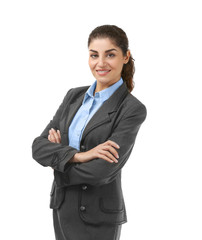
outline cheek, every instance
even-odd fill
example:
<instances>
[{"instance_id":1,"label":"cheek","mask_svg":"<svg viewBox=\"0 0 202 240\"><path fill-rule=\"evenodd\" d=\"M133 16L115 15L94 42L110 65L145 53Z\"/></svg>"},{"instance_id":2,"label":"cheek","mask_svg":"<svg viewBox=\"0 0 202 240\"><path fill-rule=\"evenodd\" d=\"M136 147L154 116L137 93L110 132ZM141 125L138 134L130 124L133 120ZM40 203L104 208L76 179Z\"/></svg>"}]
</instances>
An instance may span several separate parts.
<instances>
[{"instance_id":1,"label":"cheek","mask_svg":"<svg viewBox=\"0 0 202 240\"><path fill-rule=\"evenodd\" d=\"M95 63L91 60L90 59L88 63L90 68L92 71L95 66Z\"/></svg>"},{"instance_id":2,"label":"cheek","mask_svg":"<svg viewBox=\"0 0 202 240\"><path fill-rule=\"evenodd\" d=\"M113 68L119 70L117 69L122 69L123 65L123 63L121 61L117 60L113 61L109 64L113 67Z\"/></svg>"}]
</instances>

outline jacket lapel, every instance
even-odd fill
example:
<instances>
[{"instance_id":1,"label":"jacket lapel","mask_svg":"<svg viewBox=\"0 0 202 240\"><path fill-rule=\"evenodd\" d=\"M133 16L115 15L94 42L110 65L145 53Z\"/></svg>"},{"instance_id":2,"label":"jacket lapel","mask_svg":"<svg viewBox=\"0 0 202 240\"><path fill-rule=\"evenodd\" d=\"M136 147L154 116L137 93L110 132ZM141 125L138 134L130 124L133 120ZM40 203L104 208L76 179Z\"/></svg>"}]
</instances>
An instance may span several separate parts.
<instances>
[{"instance_id":1,"label":"jacket lapel","mask_svg":"<svg viewBox=\"0 0 202 240\"><path fill-rule=\"evenodd\" d=\"M123 82L123 84L111 95L109 99L107 99L92 117L87 124L84 130L81 141L83 141L83 140L88 133L95 128L100 125L111 121L110 114L118 109L119 106L128 93L128 90L125 82ZM74 102L70 104L69 109L65 123L65 133L67 134L66 139L68 139L68 130L72 120L82 103L85 93L87 90L89 86L83 90L85 90ZM69 144L68 141L67 144Z\"/></svg>"},{"instance_id":2,"label":"jacket lapel","mask_svg":"<svg viewBox=\"0 0 202 240\"><path fill-rule=\"evenodd\" d=\"M87 90L89 86L88 87L87 86L85 90L84 88L84 93L83 93L76 98L76 100L71 103L70 104L67 110L66 114L66 118L64 122L65 126L64 125L64 130L63 134L65 135L65 143L69 144L68 132L69 128L70 125L76 113L82 104L82 103L85 93Z\"/></svg>"},{"instance_id":3,"label":"jacket lapel","mask_svg":"<svg viewBox=\"0 0 202 240\"><path fill-rule=\"evenodd\" d=\"M109 99L107 99L92 117L89 121L84 130L81 141L82 141L89 132L100 125L111 121L110 114L116 111L121 103L128 93L128 91L125 82L123 82L123 84L111 95Z\"/></svg>"}]
</instances>

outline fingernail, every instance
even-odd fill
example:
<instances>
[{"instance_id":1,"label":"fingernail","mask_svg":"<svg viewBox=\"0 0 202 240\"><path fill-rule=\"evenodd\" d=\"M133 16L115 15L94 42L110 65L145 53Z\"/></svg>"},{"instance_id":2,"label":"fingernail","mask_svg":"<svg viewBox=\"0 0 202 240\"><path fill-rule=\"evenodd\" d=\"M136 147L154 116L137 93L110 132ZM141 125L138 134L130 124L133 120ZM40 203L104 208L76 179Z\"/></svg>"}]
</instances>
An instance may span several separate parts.
<instances>
[{"instance_id":1,"label":"fingernail","mask_svg":"<svg viewBox=\"0 0 202 240\"><path fill-rule=\"evenodd\" d=\"M121 146L117 145L118 148L121 148L119 147Z\"/></svg>"},{"instance_id":2,"label":"fingernail","mask_svg":"<svg viewBox=\"0 0 202 240\"><path fill-rule=\"evenodd\" d=\"M119 155L117 153L117 158L119 158Z\"/></svg>"}]
</instances>

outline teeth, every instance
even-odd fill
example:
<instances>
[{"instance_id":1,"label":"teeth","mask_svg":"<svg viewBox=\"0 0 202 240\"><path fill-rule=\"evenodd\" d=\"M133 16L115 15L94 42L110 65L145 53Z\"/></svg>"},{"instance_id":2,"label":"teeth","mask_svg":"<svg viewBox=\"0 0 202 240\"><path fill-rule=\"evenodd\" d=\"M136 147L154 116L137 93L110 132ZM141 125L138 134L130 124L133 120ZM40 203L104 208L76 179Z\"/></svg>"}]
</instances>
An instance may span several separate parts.
<instances>
[{"instance_id":1,"label":"teeth","mask_svg":"<svg viewBox=\"0 0 202 240\"><path fill-rule=\"evenodd\" d=\"M104 73L109 71L99 71L97 72Z\"/></svg>"}]
</instances>

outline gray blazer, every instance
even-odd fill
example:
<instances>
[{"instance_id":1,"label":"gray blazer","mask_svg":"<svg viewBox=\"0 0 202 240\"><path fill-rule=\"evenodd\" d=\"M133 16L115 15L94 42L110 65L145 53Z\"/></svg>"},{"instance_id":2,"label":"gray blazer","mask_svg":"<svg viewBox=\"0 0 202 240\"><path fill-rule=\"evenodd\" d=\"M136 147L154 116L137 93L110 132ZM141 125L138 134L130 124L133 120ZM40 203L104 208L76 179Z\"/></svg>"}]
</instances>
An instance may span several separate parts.
<instances>
[{"instance_id":1,"label":"gray blazer","mask_svg":"<svg viewBox=\"0 0 202 240\"><path fill-rule=\"evenodd\" d=\"M75 114L81 105L85 93L90 86L79 87L70 89L67 93L53 118L46 127L40 136L36 137L32 144L32 155L35 160L43 166L51 166L54 170L54 179L51 192L50 208L55 209L59 209L64 200L65 191L69 191L74 194L79 203L78 208L81 219L87 223L98 224L121 224L127 222L126 212L121 185L121 170L128 159L134 146L135 140L140 127L146 117L147 111L145 105L129 92L124 82L103 104L93 116L85 127L80 144L80 151L68 145L68 129ZM117 151L119 155L118 163L110 163L105 160L97 158L85 163L69 163L68 161L73 157L75 153L87 151L108 140L111 140L117 143L120 147ZM52 143L47 139L50 128L59 129L61 133L61 143Z\"/></svg>"}]
</instances>

